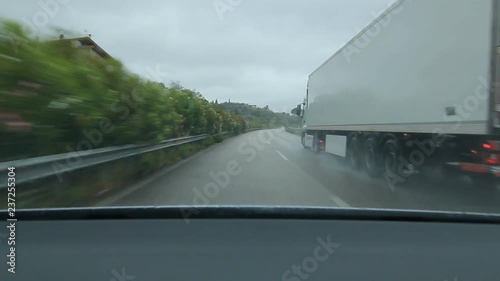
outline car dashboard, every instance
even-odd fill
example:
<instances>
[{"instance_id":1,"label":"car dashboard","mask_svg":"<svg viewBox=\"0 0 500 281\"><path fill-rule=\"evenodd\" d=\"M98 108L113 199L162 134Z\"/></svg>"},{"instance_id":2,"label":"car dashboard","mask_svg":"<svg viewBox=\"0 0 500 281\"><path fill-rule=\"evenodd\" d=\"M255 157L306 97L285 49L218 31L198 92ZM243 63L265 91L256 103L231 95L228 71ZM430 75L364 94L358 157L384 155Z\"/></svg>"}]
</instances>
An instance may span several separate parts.
<instances>
[{"instance_id":1,"label":"car dashboard","mask_svg":"<svg viewBox=\"0 0 500 281\"><path fill-rule=\"evenodd\" d=\"M495 215L325 208L213 207L177 207L25 210L18 210L15 232L15 274L8 271L9 233L0 238L1 262L0 280L102 280L106 281L179 280L294 280L382 280L386 281L419 280L437 281L452 280L500 280L500 217ZM1 211L2 219L7 220L7 211Z\"/></svg>"}]
</instances>

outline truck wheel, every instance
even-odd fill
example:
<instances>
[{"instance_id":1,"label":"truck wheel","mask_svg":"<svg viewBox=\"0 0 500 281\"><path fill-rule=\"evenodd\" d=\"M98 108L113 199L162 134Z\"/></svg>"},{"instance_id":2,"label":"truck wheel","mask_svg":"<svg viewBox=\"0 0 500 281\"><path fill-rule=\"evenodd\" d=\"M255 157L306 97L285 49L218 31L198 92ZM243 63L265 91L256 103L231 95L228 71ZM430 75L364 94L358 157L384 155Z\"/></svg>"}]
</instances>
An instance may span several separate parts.
<instances>
[{"instance_id":1,"label":"truck wheel","mask_svg":"<svg viewBox=\"0 0 500 281\"><path fill-rule=\"evenodd\" d=\"M359 150L359 142L358 137L354 136L350 139L347 152L347 156L350 167L354 170L359 170L361 166L361 162Z\"/></svg>"},{"instance_id":2,"label":"truck wheel","mask_svg":"<svg viewBox=\"0 0 500 281\"><path fill-rule=\"evenodd\" d=\"M384 144L383 161L383 168L386 174L391 178L405 178L398 172L398 159L401 154L401 150L399 144L394 140L389 140Z\"/></svg>"},{"instance_id":3,"label":"truck wheel","mask_svg":"<svg viewBox=\"0 0 500 281\"><path fill-rule=\"evenodd\" d=\"M377 177L382 174L383 170L380 159L380 153L375 138L369 138L364 142L364 147L363 154L364 164L367 174L372 177Z\"/></svg>"}]
</instances>

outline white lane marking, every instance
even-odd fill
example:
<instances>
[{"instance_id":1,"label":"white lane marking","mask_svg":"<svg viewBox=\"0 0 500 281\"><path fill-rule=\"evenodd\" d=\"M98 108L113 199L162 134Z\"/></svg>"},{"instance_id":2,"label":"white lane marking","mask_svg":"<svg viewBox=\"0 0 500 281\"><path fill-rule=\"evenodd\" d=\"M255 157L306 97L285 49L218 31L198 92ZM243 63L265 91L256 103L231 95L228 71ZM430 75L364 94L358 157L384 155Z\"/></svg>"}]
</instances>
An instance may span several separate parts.
<instances>
[{"instance_id":1,"label":"white lane marking","mask_svg":"<svg viewBox=\"0 0 500 281\"><path fill-rule=\"evenodd\" d=\"M106 188L105 189L100 191L95 195L98 196L108 191L110 189Z\"/></svg>"},{"instance_id":2,"label":"white lane marking","mask_svg":"<svg viewBox=\"0 0 500 281\"><path fill-rule=\"evenodd\" d=\"M286 161L288 161L288 158L283 155L280 151L275 151Z\"/></svg>"},{"instance_id":3,"label":"white lane marking","mask_svg":"<svg viewBox=\"0 0 500 281\"><path fill-rule=\"evenodd\" d=\"M340 198L338 196L334 195L330 195L330 199L336 204L340 207L345 208L350 208L351 206Z\"/></svg>"}]
</instances>

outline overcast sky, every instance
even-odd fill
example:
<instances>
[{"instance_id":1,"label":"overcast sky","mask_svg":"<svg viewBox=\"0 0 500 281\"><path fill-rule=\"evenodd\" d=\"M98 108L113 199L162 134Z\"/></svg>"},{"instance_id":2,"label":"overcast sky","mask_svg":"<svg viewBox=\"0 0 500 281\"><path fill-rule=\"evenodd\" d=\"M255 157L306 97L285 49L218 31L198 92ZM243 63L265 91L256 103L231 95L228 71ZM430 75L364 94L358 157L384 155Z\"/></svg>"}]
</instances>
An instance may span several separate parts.
<instances>
[{"instance_id":1,"label":"overcast sky","mask_svg":"<svg viewBox=\"0 0 500 281\"><path fill-rule=\"evenodd\" d=\"M31 26L35 33L46 33L54 26L73 31L76 35L92 34L92 38L113 57L122 61L129 70L146 78L166 83L179 80L184 87L198 90L209 100L241 102L263 106L268 105L275 111L289 111L304 98L307 76L391 4L394 0L302 0L144 0L140 1L122 0L44 0L24 1L0 0L0 16L16 20Z\"/></svg>"}]
</instances>

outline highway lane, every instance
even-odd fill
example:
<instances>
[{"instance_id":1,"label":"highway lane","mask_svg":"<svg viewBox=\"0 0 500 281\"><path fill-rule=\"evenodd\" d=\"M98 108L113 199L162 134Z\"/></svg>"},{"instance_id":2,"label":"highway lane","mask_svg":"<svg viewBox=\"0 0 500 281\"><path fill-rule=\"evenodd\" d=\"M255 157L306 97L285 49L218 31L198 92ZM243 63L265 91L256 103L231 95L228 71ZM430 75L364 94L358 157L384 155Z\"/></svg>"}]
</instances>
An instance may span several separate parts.
<instances>
[{"instance_id":1,"label":"highway lane","mask_svg":"<svg viewBox=\"0 0 500 281\"><path fill-rule=\"evenodd\" d=\"M302 147L299 137L288 133L282 129L252 132L228 139L222 143L211 147L183 163L163 174L132 187L124 192L100 202L97 206L185 205L260 205L283 206L315 206L402 209L465 211L470 212L491 212L500 213L500 190L493 188L478 188L466 182L427 183L416 181L410 181L405 185L390 189L384 178L372 179L361 172L355 172L348 169L341 158L327 154L316 154Z\"/></svg>"},{"instance_id":2,"label":"highway lane","mask_svg":"<svg viewBox=\"0 0 500 281\"><path fill-rule=\"evenodd\" d=\"M420 177L411 178L402 185L391 188L384 177L377 179L371 178L362 172L352 171L346 164L344 159L328 154L317 154L303 148L299 153L293 154L297 158L290 158L304 171L310 175L323 185L331 192L335 194L353 207L362 208L379 208L425 210L460 211L475 212L487 212L500 213L500 190L496 188L478 188L464 179L460 181L453 179L442 181L435 179L424 180ZM302 147L298 136L287 134L277 134L276 144L289 148L290 153L297 149L293 144L299 142L298 147Z\"/></svg>"},{"instance_id":3,"label":"highway lane","mask_svg":"<svg viewBox=\"0 0 500 281\"><path fill-rule=\"evenodd\" d=\"M273 144L273 131L269 131L252 132L228 139L222 143L211 147L175 169L163 175L158 177L134 191L118 200L107 200L99 205L129 206L152 205L238 205L303 206L339 206L331 199L334 195L329 193L325 187L318 183L291 161L285 160L276 149L276 143ZM279 134L289 134L280 129ZM265 137L266 132L270 135Z\"/></svg>"}]
</instances>

